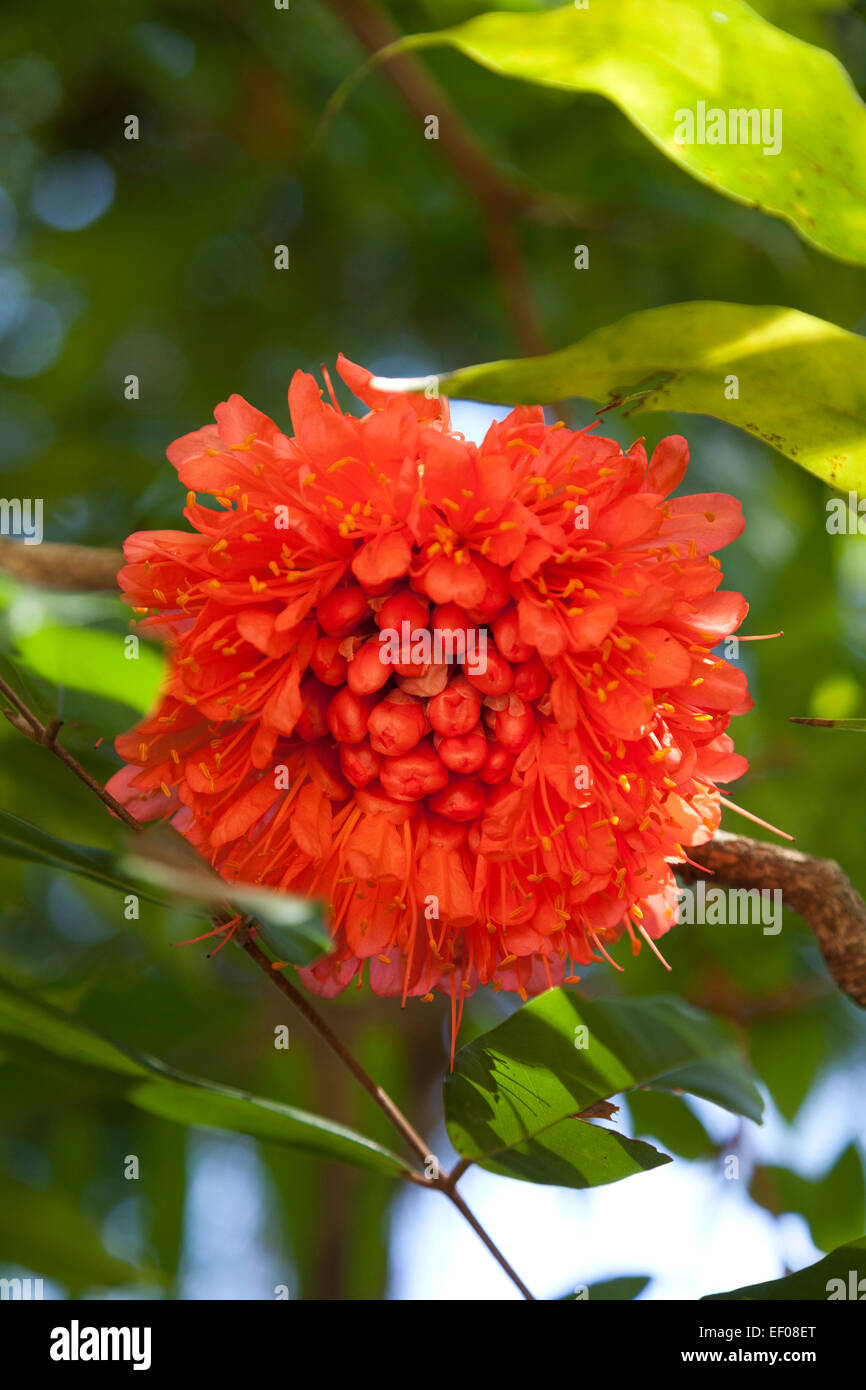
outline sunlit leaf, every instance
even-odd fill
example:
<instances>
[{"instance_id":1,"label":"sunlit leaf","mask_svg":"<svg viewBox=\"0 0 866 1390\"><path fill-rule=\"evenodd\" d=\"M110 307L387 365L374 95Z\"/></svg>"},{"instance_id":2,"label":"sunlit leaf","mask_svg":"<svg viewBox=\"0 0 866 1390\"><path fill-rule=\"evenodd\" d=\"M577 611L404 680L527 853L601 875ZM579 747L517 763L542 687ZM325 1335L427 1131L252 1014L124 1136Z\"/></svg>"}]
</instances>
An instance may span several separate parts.
<instances>
[{"instance_id":1,"label":"sunlit leaf","mask_svg":"<svg viewBox=\"0 0 866 1390\"><path fill-rule=\"evenodd\" d=\"M790 222L804 239L838 257L860 263L866 262L866 113L848 74L834 56L771 25L741 0L666 0L595 0L583 8L571 4L535 14L486 13L450 29L405 39L397 48L450 45L480 64L506 76L571 91L596 93L611 99L658 149L691 175L722 193ZM712 123L715 110L724 112L723 122ZM577 139L580 113L572 113ZM683 119L684 111L692 114L691 127Z\"/></svg>"},{"instance_id":2,"label":"sunlit leaf","mask_svg":"<svg viewBox=\"0 0 866 1390\"><path fill-rule=\"evenodd\" d=\"M454 1071L445 1081L445 1105L449 1136L459 1153L495 1171L528 1180L582 1186L611 1181L667 1160L649 1146L623 1137L612 1129L579 1117L602 1100L644 1085L666 1090L685 1090L758 1121L763 1107L730 1030L709 1016L673 999L583 1001L573 993L556 988L542 995L457 1052Z\"/></svg>"},{"instance_id":3,"label":"sunlit leaf","mask_svg":"<svg viewBox=\"0 0 866 1390\"><path fill-rule=\"evenodd\" d=\"M71 687L116 701L145 714L155 701L165 671L161 653L137 639L137 655L126 657L125 635L80 627L64 626L48 626L15 638L17 657L26 668L61 688Z\"/></svg>"},{"instance_id":4,"label":"sunlit leaf","mask_svg":"<svg viewBox=\"0 0 866 1390\"><path fill-rule=\"evenodd\" d=\"M541 404L576 396L606 403L632 397L630 412L669 411L710 415L755 435L835 488L866 490L866 339L794 309L698 301L639 312L587 335L572 346L545 356L470 366L438 377L438 387L443 395L512 404ZM413 389L423 389L429 378L409 379Z\"/></svg>"}]
</instances>

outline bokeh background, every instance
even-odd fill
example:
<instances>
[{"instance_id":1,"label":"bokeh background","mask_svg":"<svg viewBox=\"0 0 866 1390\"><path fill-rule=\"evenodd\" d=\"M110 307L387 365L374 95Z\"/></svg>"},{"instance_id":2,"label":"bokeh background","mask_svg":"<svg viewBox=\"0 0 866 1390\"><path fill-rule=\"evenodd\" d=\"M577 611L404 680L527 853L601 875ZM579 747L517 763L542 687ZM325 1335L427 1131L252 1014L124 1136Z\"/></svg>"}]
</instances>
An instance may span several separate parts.
<instances>
[{"instance_id":1,"label":"bokeh background","mask_svg":"<svg viewBox=\"0 0 866 1390\"><path fill-rule=\"evenodd\" d=\"M225 0L7 3L0 61L0 494L45 499L45 539L116 547L131 529L177 525L184 494L163 454L169 441L209 420L215 404L237 390L286 428L289 376L346 355L394 376L429 372L567 343L634 310L695 298L789 305L858 331L866 324L863 273L818 254L782 224L713 194L663 159L609 103L501 80L454 54L431 52L423 62L502 181L531 195L502 240L470 189L381 73L370 74L323 127L326 102L367 55L340 5L292 0L289 10ZM665 940L671 977L646 952L620 977L601 964L584 972L587 993L677 993L734 1022L769 1101L763 1129L678 1097L642 1094L620 1113L625 1130L656 1138L676 1163L591 1194L540 1188L473 1172L465 1194L536 1294L556 1297L578 1284L631 1274L641 1298L693 1297L797 1269L864 1230L864 1015L835 992L807 927L788 916L778 937L745 927L680 927ZM508 1298L515 1292L441 1199L273 1146L192 1130L137 1113L52 1062L2 1045L0 1064L0 1275L42 1275L49 1296L269 1299L284 1284L294 1298ZM734 729L752 769L736 791L740 803L792 833L803 850L836 858L866 893L863 737L789 725L788 715L866 716L866 540L827 535L824 486L753 439L707 420L654 415L606 421L622 442L682 430L692 442L691 490L730 490L742 499L748 528L724 558L726 580L752 603L745 631L786 635L742 649L756 706ZM197 933L188 916L143 905L140 921L126 921L116 892L0 858L0 970L123 1043L189 1071L324 1113L389 1142L383 1119L238 953L172 944ZM0 577L0 662L41 709L66 718L66 743L103 779L116 764L111 741L148 702L159 674L158 653L123 662L124 611L114 597L49 593ZM446 1001L406 1008L354 991L324 1007L331 1022L443 1153L440 1084L447 1053ZM49 758L5 725L0 728L0 806L79 844L116 843L103 807ZM838 54L861 89L866 75L866 30L861 11L821 0L760 0L763 15ZM488 7L463 0L394 1L375 16L403 32L439 27ZM512 1007L501 997L478 997L467 1012L464 1040ZM492 411L469 403L454 406L455 426L479 438ZM290 1023L291 1048L275 1051L274 1026ZM589 245L590 269L574 269L574 245ZM289 247L290 269L274 269L274 246ZM139 1180L123 1177L129 1154L140 1156ZM575 402L571 418L586 424L595 407ZM139 139L123 138L127 116L138 116ZM739 1179L724 1178L727 1156L740 1158ZM123 394L128 374L141 382L137 401Z\"/></svg>"}]
</instances>

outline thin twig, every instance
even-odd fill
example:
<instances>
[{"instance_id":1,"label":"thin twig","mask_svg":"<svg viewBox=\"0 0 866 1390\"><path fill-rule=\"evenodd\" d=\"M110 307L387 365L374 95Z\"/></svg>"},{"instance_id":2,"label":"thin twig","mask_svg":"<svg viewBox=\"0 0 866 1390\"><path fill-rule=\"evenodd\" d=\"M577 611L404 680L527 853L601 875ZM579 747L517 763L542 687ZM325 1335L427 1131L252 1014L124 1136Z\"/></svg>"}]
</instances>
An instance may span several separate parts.
<instances>
[{"instance_id":1,"label":"thin twig","mask_svg":"<svg viewBox=\"0 0 866 1390\"><path fill-rule=\"evenodd\" d=\"M54 717L44 726L6 682L0 679L0 693L13 705L17 715L6 710L2 710L9 723L32 741L46 748L63 763L129 828L139 831L144 828L115 797L91 775L56 739L63 722Z\"/></svg>"},{"instance_id":2,"label":"thin twig","mask_svg":"<svg viewBox=\"0 0 866 1390\"><path fill-rule=\"evenodd\" d=\"M244 922L233 936L239 946L310 1024L379 1107L413 1152L425 1163L433 1156L431 1150L386 1091L373 1080L350 1051L343 1044L307 998L281 973L273 969L272 962L253 939L248 926ZM0 693L14 708L2 711L10 723L31 741L45 748L62 762L117 816L132 830L139 832L145 829L56 739L63 722L54 717L45 726L10 686L0 678ZM402 1175L406 1179L442 1191L473 1229L524 1297L534 1301L533 1296L464 1201L453 1188L467 1164L456 1164L454 1172L427 1179L409 1171Z\"/></svg>"},{"instance_id":3,"label":"thin twig","mask_svg":"<svg viewBox=\"0 0 866 1390\"><path fill-rule=\"evenodd\" d=\"M372 1079L355 1057L344 1045L306 997L279 971L275 971L269 958L252 937L249 930L241 930L235 937L241 947L303 1016L351 1073L425 1165L433 1155L430 1145L424 1141L387 1092ZM406 1177L417 1184L438 1189L444 1193L476 1233L525 1298L534 1301L533 1296L460 1195L455 1190L456 1184L471 1162L465 1159L458 1162L452 1171L435 1178L423 1178L417 1173L407 1173Z\"/></svg>"},{"instance_id":4,"label":"thin twig","mask_svg":"<svg viewBox=\"0 0 866 1390\"><path fill-rule=\"evenodd\" d=\"M534 1297L501 1253L483 1227L471 1211L461 1196L455 1191L451 1190L446 1193L449 1199L476 1233L527 1301L535 1301Z\"/></svg>"},{"instance_id":5,"label":"thin twig","mask_svg":"<svg viewBox=\"0 0 866 1390\"><path fill-rule=\"evenodd\" d=\"M454 1188L459 1180L468 1168L472 1166L473 1160L469 1158L464 1157L457 1162L450 1172L443 1180L443 1185L447 1191Z\"/></svg>"},{"instance_id":6,"label":"thin twig","mask_svg":"<svg viewBox=\"0 0 866 1390\"><path fill-rule=\"evenodd\" d=\"M431 1156L432 1149L421 1137L390 1096L369 1075L315 1009L305 995L301 993L281 971L274 970L271 961L246 929L236 933L235 938L240 946L311 1025L401 1134L408 1146L423 1163Z\"/></svg>"}]
</instances>

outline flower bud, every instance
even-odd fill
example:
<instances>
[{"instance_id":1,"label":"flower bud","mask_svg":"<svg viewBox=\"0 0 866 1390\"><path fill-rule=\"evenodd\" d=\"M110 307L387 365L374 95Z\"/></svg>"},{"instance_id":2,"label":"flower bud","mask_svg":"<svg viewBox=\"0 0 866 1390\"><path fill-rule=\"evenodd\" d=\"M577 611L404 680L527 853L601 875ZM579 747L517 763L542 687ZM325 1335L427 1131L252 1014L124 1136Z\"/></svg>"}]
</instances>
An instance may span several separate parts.
<instances>
[{"instance_id":1,"label":"flower bud","mask_svg":"<svg viewBox=\"0 0 866 1390\"><path fill-rule=\"evenodd\" d=\"M347 687L357 695L369 695L379 690L389 681L393 669L383 658L384 653L381 648L379 638L377 637L364 643L355 653L348 665L347 672Z\"/></svg>"},{"instance_id":2,"label":"flower bud","mask_svg":"<svg viewBox=\"0 0 866 1390\"><path fill-rule=\"evenodd\" d=\"M540 698L548 688L550 684L550 674L541 657L536 654L526 661L521 663L514 668L514 693L526 702L532 702Z\"/></svg>"},{"instance_id":3,"label":"flower bud","mask_svg":"<svg viewBox=\"0 0 866 1390\"><path fill-rule=\"evenodd\" d=\"M437 745L437 753L440 759L450 771L460 774L469 774L476 771L483 766L487 755L487 742L482 732L478 731L467 734L441 738Z\"/></svg>"},{"instance_id":4,"label":"flower bud","mask_svg":"<svg viewBox=\"0 0 866 1390\"><path fill-rule=\"evenodd\" d=\"M327 713L327 726L338 742L352 744L360 743L367 736L367 721L374 705L372 696L360 696L344 686L331 700Z\"/></svg>"},{"instance_id":5,"label":"flower bud","mask_svg":"<svg viewBox=\"0 0 866 1390\"><path fill-rule=\"evenodd\" d=\"M419 634L426 632L426 628L414 628L410 632L404 649L401 636L401 643L400 656L405 658L393 662L393 669L396 675L406 678L422 678L431 670L431 663L411 654L414 640Z\"/></svg>"},{"instance_id":6,"label":"flower bud","mask_svg":"<svg viewBox=\"0 0 866 1390\"><path fill-rule=\"evenodd\" d=\"M303 708L295 728L295 733L309 743L325 736L328 732L327 717L329 703L332 698L331 690L314 678L309 678L301 684L299 692Z\"/></svg>"},{"instance_id":7,"label":"flower bud","mask_svg":"<svg viewBox=\"0 0 866 1390\"><path fill-rule=\"evenodd\" d=\"M386 757L381 765L380 778L382 788L388 796L400 801L416 801L444 787L448 780L448 773L429 742L422 742L408 753L394 757Z\"/></svg>"},{"instance_id":8,"label":"flower bud","mask_svg":"<svg viewBox=\"0 0 866 1390\"><path fill-rule=\"evenodd\" d=\"M459 652L468 652L476 641L476 624L470 619L465 611L455 603L446 603L435 607L430 622L430 627L435 640L437 633L441 635L442 653L446 661L454 661Z\"/></svg>"},{"instance_id":9,"label":"flower bud","mask_svg":"<svg viewBox=\"0 0 866 1390\"><path fill-rule=\"evenodd\" d=\"M432 664L424 676L403 677L397 676L397 685L406 693L424 698L430 698L440 693L447 685L450 673L447 665L443 662L439 664Z\"/></svg>"},{"instance_id":10,"label":"flower bud","mask_svg":"<svg viewBox=\"0 0 866 1390\"><path fill-rule=\"evenodd\" d=\"M466 840L467 830L465 824L440 817L428 810L425 815L431 845L444 847L450 850L458 850Z\"/></svg>"},{"instance_id":11,"label":"flower bud","mask_svg":"<svg viewBox=\"0 0 866 1390\"><path fill-rule=\"evenodd\" d=\"M465 677L457 677L439 694L430 700L427 711L431 726L438 733L444 736L461 735L471 732L478 722L481 705L480 697L470 686Z\"/></svg>"},{"instance_id":12,"label":"flower bud","mask_svg":"<svg viewBox=\"0 0 866 1390\"><path fill-rule=\"evenodd\" d=\"M497 743L488 740L488 748L486 761L479 773L480 780L488 785L493 785L503 781L509 776L516 761L516 756Z\"/></svg>"},{"instance_id":13,"label":"flower bud","mask_svg":"<svg viewBox=\"0 0 866 1390\"><path fill-rule=\"evenodd\" d=\"M468 668L465 672L466 677L473 687L484 694L499 695L506 693L512 688L514 678L511 666L501 655L492 641L487 641L486 668L483 672Z\"/></svg>"},{"instance_id":14,"label":"flower bud","mask_svg":"<svg viewBox=\"0 0 866 1390\"><path fill-rule=\"evenodd\" d=\"M452 776L449 780L448 785L430 798L430 807L436 813L448 819L464 822L476 819L483 812L485 799L484 791L475 778L470 777Z\"/></svg>"},{"instance_id":15,"label":"flower bud","mask_svg":"<svg viewBox=\"0 0 866 1390\"><path fill-rule=\"evenodd\" d=\"M325 636L318 639L310 659L310 665L316 677L327 686L338 686L343 684L346 678L347 662L338 650L339 641L336 637Z\"/></svg>"},{"instance_id":16,"label":"flower bud","mask_svg":"<svg viewBox=\"0 0 866 1390\"><path fill-rule=\"evenodd\" d=\"M372 750L366 738L363 742L340 746L340 766L347 781L355 788L363 788L378 777L382 759L380 755Z\"/></svg>"},{"instance_id":17,"label":"flower bud","mask_svg":"<svg viewBox=\"0 0 866 1390\"><path fill-rule=\"evenodd\" d=\"M510 607L496 619L493 625L493 634L499 651L509 663L519 663L528 661L535 653L535 649L532 645L521 640L519 633L518 613L516 607Z\"/></svg>"},{"instance_id":18,"label":"flower bud","mask_svg":"<svg viewBox=\"0 0 866 1390\"><path fill-rule=\"evenodd\" d=\"M375 752L393 757L409 752L427 732L428 726L423 706L417 700L401 691L394 691L378 703L369 716L368 725L371 747Z\"/></svg>"},{"instance_id":19,"label":"flower bud","mask_svg":"<svg viewBox=\"0 0 866 1390\"><path fill-rule=\"evenodd\" d=\"M318 603L315 615L321 627L327 635L340 638L351 633L370 612L365 592L357 584L334 590Z\"/></svg>"},{"instance_id":20,"label":"flower bud","mask_svg":"<svg viewBox=\"0 0 866 1390\"><path fill-rule=\"evenodd\" d=\"M509 753L518 754L528 745L535 729L535 717L530 705L524 705L522 709L513 713L508 709L499 711L495 716L493 727L496 740Z\"/></svg>"},{"instance_id":21,"label":"flower bud","mask_svg":"<svg viewBox=\"0 0 866 1390\"><path fill-rule=\"evenodd\" d=\"M375 621L380 629L392 629L401 634L403 622L408 622L411 629L426 628L428 621L428 605L421 596L414 594L407 589L391 596L382 604L375 616Z\"/></svg>"}]
</instances>

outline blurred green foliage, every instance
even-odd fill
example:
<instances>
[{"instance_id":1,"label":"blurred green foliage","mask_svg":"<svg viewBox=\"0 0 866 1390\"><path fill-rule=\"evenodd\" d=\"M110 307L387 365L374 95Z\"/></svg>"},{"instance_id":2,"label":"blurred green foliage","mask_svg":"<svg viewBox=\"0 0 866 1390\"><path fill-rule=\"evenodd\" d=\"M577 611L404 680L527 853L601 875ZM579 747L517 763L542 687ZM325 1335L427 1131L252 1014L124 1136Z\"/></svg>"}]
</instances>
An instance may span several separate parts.
<instances>
[{"instance_id":1,"label":"blurred green foliage","mask_svg":"<svg viewBox=\"0 0 866 1390\"><path fill-rule=\"evenodd\" d=\"M45 499L46 538L116 546L134 528L177 525L184 495L163 455L167 442L209 420L215 403L237 390L287 428L286 389L292 371L332 363L338 350L379 370L405 376L519 355L476 204L381 75L367 77L311 154L327 98L366 56L326 2L294 0L288 11L216 0L118 0L112 4L7 1L0 60L0 491ZM517 229L532 297L550 347L559 347L637 310L695 298L790 306L863 332L863 274L801 243L789 227L717 196L668 162L606 101L505 81L454 53L434 51L423 59L496 167L545 196ZM622 441L683 429L692 443L691 491L729 489L742 499L748 529L724 559L726 582L750 598L749 633L785 631L784 639L743 650L756 707L737 722L736 739L752 766L735 795L755 813L787 828L805 851L836 858L865 893L863 767L858 739L787 724L788 715L866 716L866 552L862 538L827 535L824 486L755 440L710 421L649 416L607 420ZM0 857L0 967L4 976L119 1041L194 1074L325 1114L391 1146L385 1119L293 1018L288 1051L272 1046L284 1009L237 951L172 946L199 930L185 912L143 903L140 921L127 921L113 889ZM114 1092L5 1053L0 1056L0 1171L3 1190L50 1192L53 1248L36 1219L0 1229L0 1263L47 1276L69 1294L123 1285L133 1264L139 1292L170 1296L182 1291L189 1234L184 1215L195 1149L180 1127L126 1107ZM738 928L681 927L665 939L670 978L646 951L617 978L602 964L583 972L586 992L643 996L667 989L732 1021L777 1109L791 1122L825 1078L862 1064L866 1019L832 987L808 928L790 916L778 937ZM275 1278L298 1296L381 1298L387 1286L391 1183L263 1142L264 1236ZM0 665L41 712L65 717L64 741L103 780L117 763L110 746L151 690L143 661L137 690L84 678L99 641L121 646L126 617L115 600L38 594L3 582ZM440 1118L447 1004L399 1006L353 990L326 1008L329 1020L425 1133ZM51 758L5 725L0 730L0 806L50 832L81 844L117 848L117 833L102 807ZM753 1187L756 1200L806 1214L817 1239L851 1240L862 1233L862 1167L845 1158L845 1206L817 1203L793 1144L784 1166ZM837 53L861 87L866 76L866 27L854 10L820 0L764 0L755 7L778 24ZM637 1130L691 1161L720 1164L701 1124L672 1096L636 1098ZM487 7L462 0L393 0L390 18L405 33L456 22ZM471 1002L461 1042L504 1017L501 996ZM63 668L50 656L57 627L71 629ZM573 269L575 243L592 246L591 272ZM274 245L290 247L291 269L274 270ZM128 1154L141 1157L140 1181L123 1177ZM124 379L139 376L140 399L124 399ZM123 139L128 115L139 116L140 139ZM250 1296L225 1270L232 1297Z\"/></svg>"}]
</instances>

